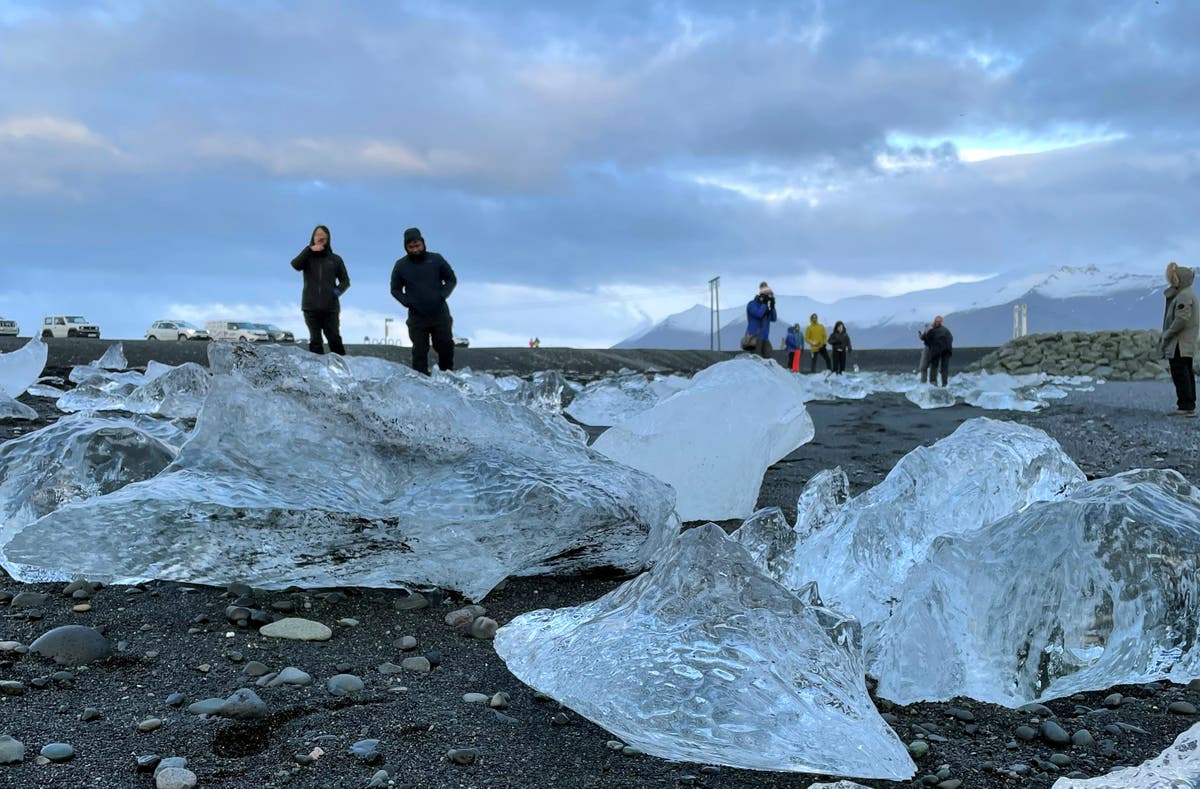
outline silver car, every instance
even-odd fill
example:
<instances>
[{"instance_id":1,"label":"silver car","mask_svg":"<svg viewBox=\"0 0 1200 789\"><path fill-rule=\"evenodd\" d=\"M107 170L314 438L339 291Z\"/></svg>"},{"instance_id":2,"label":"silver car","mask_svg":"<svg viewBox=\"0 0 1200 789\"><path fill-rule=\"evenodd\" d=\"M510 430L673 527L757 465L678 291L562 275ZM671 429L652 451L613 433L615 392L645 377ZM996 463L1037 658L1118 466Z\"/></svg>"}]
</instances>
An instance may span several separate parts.
<instances>
[{"instance_id":1,"label":"silver car","mask_svg":"<svg viewBox=\"0 0 1200 789\"><path fill-rule=\"evenodd\" d=\"M293 343L295 340L293 333L285 330L274 324L255 324L256 327L266 332L271 342L280 342Z\"/></svg>"},{"instance_id":2,"label":"silver car","mask_svg":"<svg viewBox=\"0 0 1200 789\"><path fill-rule=\"evenodd\" d=\"M211 339L207 331L186 321L169 319L155 321L146 332L146 340L178 341L193 340L200 340L205 341Z\"/></svg>"},{"instance_id":3,"label":"silver car","mask_svg":"<svg viewBox=\"0 0 1200 789\"><path fill-rule=\"evenodd\" d=\"M4 318L0 318L0 336L17 336L19 332L19 327L16 321Z\"/></svg>"}]
</instances>

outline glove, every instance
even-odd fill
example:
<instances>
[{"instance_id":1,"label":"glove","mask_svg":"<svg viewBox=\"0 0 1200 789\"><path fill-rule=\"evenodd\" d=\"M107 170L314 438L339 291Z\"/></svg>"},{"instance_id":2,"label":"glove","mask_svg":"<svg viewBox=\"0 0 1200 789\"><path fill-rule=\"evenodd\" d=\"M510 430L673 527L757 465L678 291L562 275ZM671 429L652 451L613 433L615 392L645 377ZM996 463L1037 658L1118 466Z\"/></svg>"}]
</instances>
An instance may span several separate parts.
<instances>
[{"instance_id":1,"label":"glove","mask_svg":"<svg viewBox=\"0 0 1200 789\"><path fill-rule=\"evenodd\" d=\"M335 287L333 290L335 297L341 297L339 296L343 294L342 293L341 289Z\"/></svg>"}]
</instances>

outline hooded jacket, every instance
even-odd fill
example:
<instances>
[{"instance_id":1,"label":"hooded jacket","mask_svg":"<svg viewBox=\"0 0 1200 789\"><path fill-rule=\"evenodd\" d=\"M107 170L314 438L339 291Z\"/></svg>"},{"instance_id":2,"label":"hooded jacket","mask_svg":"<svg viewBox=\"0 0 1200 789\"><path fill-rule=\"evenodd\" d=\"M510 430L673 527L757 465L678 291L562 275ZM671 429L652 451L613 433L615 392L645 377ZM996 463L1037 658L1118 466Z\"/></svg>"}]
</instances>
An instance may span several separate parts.
<instances>
[{"instance_id":1,"label":"hooded jacket","mask_svg":"<svg viewBox=\"0 0 1200 789\"><path fill-rule=\"evenodd\" d=\"M418 254L407 254L395 262L391 276L390 290L393 297L409 311L408 323L439 323L452 320L447 300L457 285L456 275L447 261L439 253L424 251Z\"/></svg>"},{"instance_id":2,"label":"hooded jacket","mask_svg":"<svg viewBox=\"0 0 1200 789\"><path fill-rule=\"evenodd\" d=\"M805 328L805 340L808 344L812 352L817 352L824 348L827 343L827 334L824 325L818 322L813 321Z\"/></svg>"},{"instance_id":3,"label":"hooded jacket","mask_svg":"<svg viewBox=\"0 0 1200 789\"><path fill-rule=\"evenodd\" d=\"M756 297L747 304L747 318L748 322L746 334L755 336L761 340L769 340L770 322L777 321L777 315L774 305L774 299L765 299Z\"/></svg>"},{"instance_id":4,"label":"hooded jacket","mask_svg":"<svg viewBox=\"0 0 1200 789\"><path fill-rule=\"evenodd\" d=\"M795 326L790 326L787 331L785 345L785 349L788 351L794 351L799 349L799 340Z\"/></svg>"},{"instance_id":5,"label":"hooded jacket","mask_svg":"<svg viewBox=\"0 0 1200 789\"><path fill-rule=\"evenodd\" d=\"M836 330L829 336L828 340L831 347L836 351L848 351L852 350L851 342L847 332L844 329L840 331Z\"/></svg>"},{"instance_id":6,"label":"hooded jacket","mask_svg":"<svg viewBox=\"0 0 1200 789\"><path fill-rule=\"evenodd\" d=\"M936 324L923 334L923 342L928 349L930 362L944 354L948 355L952 354L952 348L953 338L951 332L942 324Z\"/></svg>"},{"instance_id":7,"label":"hooded jacket","mask_svg":"<svg viewBox=\"0 0 1200 789\"><path fill-rule=\"evenodd\" d=\"M1177 347L1181 357L1195 357L1198 331L1200 328L1200 311L1192 287L1194 280L1194 269L1179 266L1176 270L1180 285L1168 287L1164 292L1165 304L1163 326L1160 348L1163 358L1172 358Z\"/></svg>"},{"instance_id":8,"label":"hooded jacket","mask_svg":"<svg viewBox=\"0 0 1200 789\"><path fill-rule=\"evenodd\" d=\"M343 259L332 251L328 242L324 251L315 253L308 245L290 262L295 270L303 272L302 310L335 311L340 309L339 297L347 291L350 286L350 281Z\"/></svg>"}]
</instances>

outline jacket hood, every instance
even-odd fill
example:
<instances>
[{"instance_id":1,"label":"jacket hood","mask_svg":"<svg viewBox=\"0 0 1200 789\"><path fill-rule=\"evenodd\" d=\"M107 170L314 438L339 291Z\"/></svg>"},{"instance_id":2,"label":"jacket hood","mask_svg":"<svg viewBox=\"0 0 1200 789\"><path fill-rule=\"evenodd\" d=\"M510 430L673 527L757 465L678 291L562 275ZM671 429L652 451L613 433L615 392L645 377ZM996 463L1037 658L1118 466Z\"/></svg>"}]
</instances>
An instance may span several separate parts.
<instances>
[{"instance_id":1,"label":"jacket hood","mask_svg":"<svg viewBox=\"0 0 1200 789\"><path fill-rule=\"evenodd\" d=\"M415 227L410 227L404 231L403 238L403 242L406 244L412 241L419 240L424 240L420 230Z\"/></svg>"},{"instance_id":2,"label":"jacket hood","mask_svg":"<svg viewBox=\"0 0 1200 789\"><path fill-rule=\"evenodd\" d=\"M1187 267L1178 267L1176 271L1179 281L1179 289L1191 287L1194 281L1194 269Z\"/></svg>"}]
</instances>

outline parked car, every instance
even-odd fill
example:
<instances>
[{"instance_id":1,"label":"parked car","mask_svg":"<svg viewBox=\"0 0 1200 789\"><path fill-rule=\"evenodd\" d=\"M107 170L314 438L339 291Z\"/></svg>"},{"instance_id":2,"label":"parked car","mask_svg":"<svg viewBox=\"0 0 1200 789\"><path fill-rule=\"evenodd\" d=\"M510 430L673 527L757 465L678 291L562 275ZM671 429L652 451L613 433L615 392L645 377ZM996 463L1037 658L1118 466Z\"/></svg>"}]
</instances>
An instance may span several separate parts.
<instances>
[{"instance_id":1,"label":"parked car","mask_svg":"<svg viewBox=\"0 0 1200 789\"><path fill-rule=\"evenodd\" d=\"M169 319L155 321L146 332L146 340L180 341L191 340L199 340L206 341L211 339L207 331L186 321Z\"/></svg>"},{"instance_id":2,"label":"parked car","mask_svg":"<svg viewBox=\"0 0 1200 789\"><path fill-rule=\"evenodd\" d=\"M243 321L222 320L206 321L206 330L212 340L219 340L249 342L270 342L269 334L257 324Z\"/></svg>"},{"instance_id":3,"label":"parked car","mask_svg":"<svg viewBox=\"0 0 1200 789\"><path fill-rule=\"evenodd\" d=\"M267 332L269 339L273 342L282 342L293 343L295 340L293 333L285 330L273 324L254 324L259 328Z\"/></svg>"},{"instance_id":4,"label":"parked car","mask_svg":"<svg viewBox=\"0 0 1200 789\"><path fill-rule=\"evenodd\" d=\"M469 339L464 337L454 337L453 342L454 346L464 348L469 347L470 343Z\"/></svg>"},{"instance_id":5,"label":"parked car","mask_svg":"<svg viewBox=\"0 0 1200 789\"><path fill-rule=\"evenodd\" d=\"M16 336L19 332L19 327L16 321L2 318L0 318L0 336Z\"/></svg>"},{"instance_id":6,"label":"parked car","mask_svg":"<svg viewBox=\"0 0 1200 789\"><path fill-rule=\"evenodd\" d=\"M101 338L99 326L89 322L83 316L62 315L58 316L48 316L44 318L43 324L42 337L47 338L88 337Z\"/></svg>"}]
</instances>

